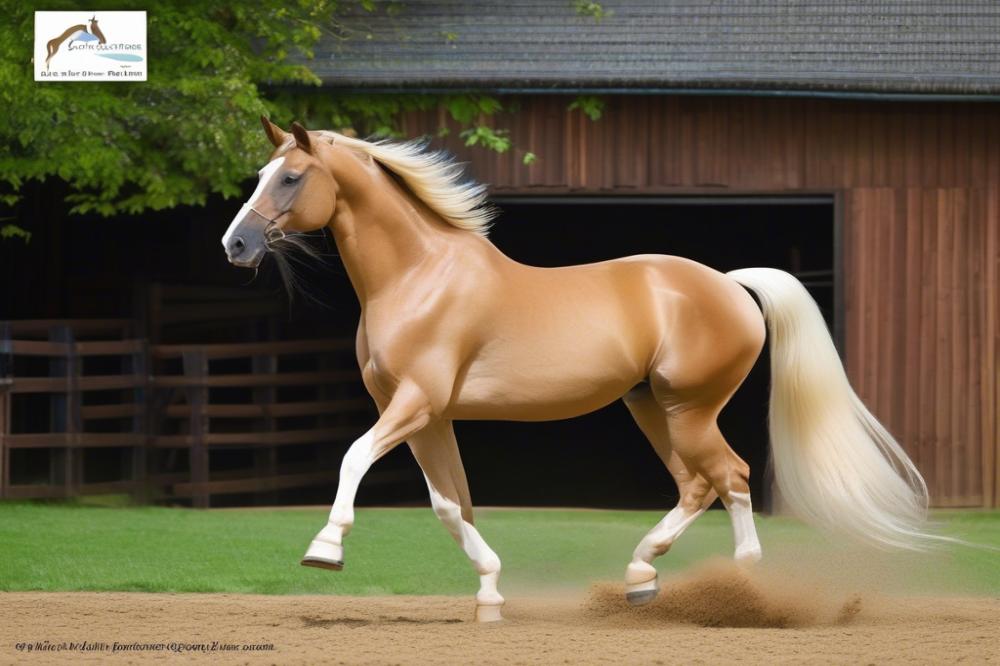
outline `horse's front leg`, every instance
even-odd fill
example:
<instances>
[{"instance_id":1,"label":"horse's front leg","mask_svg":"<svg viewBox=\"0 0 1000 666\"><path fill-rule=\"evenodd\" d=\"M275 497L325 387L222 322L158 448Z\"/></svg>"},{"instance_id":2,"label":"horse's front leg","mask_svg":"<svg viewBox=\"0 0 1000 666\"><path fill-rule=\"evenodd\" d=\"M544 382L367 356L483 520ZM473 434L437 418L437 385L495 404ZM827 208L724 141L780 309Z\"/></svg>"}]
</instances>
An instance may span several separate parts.
<instances>
[{"instance_id":1,"label":"horse's front leg","mask_svg":"<svg viewBox=\"0 0 1000 666\"><path fill-rule=\"evenodd\" d=\"M431 408L426 395L415 383L403 381L399 386L389 403L374 426L360 438L353 443L343 458L337 492L327 526L322 529L311 543L302 561L301 565L337 570L343 569L343 537L347 535L354 521L354 501L361 480L372 464L399 444L426 426L430 421Z\"/></svg>"},{"instance_id":2,"label":"horse's front leg","mask_svg":"<svg viewBox=\"0 0 1000 666\"><path fill-rule=\"evenodd\" d=\"M433 510L469 558L480 577L480 588L476 596L476 620L482 622L496 621L501 619L500 609L504 601L497 588L501 565L499 558L487 544L473 524L472 505L466 476L460 456L451 421L437 419L419 432L411 436L408 441L415 458L423 471L428 485Z\"/></svg>"}]
</instances>

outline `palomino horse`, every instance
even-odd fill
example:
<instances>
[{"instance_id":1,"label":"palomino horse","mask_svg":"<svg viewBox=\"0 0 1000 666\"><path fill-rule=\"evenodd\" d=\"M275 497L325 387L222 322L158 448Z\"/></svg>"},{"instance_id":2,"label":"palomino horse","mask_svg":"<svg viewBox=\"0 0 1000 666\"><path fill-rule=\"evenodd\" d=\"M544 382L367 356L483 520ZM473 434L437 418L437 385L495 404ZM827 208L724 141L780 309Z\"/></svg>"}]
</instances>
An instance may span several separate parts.
<instances>
[{"instance_id":1,"label":"palomino horse","mask_svg":"<svg viewBox=\"0 0 1000 666\"><path fill-rule=\"evenodd\" d=\"M533 268L506 257L485 237L490 215L483 186L461 182L461 169L440 154L426 153L419 144L372 143L330 132L309 132L296 122L289 134L262 118L274 151L251 198L240 210L222 240L231 263L253 268L290 233L330 229L362 308L355 346L364 382L381 414L374 426L352 444L343 459L338 489L328 522L311 543L301 564L336 570L343 568L343 541L354 521L353 503L361 479L374 462L405 440L424 473L434 511L473 563L480 577L476 617L483 621L499 619L503 598L497 590L501 562L474 526L469 490L451 422L462 419L547 420L579 416L622 398L680 488L680 502L639 542L625 575L627 598L634 604L649 602L657 593L657 573L652 564L718 496L731 516L737 561L756 561L762 556L751 510L747 464L731 450L716 424L718 414L748 374L770 333L772 368L770 427L777 482L785 499L806 521L845 531L875 544L905 547L922 541L927 488L911 461L853 393L818 307L794 276L766 267L722 273L681 257L647 255L563 268ZM759 296L763 314L744 286Z\"/></svg>"}]
</instances>

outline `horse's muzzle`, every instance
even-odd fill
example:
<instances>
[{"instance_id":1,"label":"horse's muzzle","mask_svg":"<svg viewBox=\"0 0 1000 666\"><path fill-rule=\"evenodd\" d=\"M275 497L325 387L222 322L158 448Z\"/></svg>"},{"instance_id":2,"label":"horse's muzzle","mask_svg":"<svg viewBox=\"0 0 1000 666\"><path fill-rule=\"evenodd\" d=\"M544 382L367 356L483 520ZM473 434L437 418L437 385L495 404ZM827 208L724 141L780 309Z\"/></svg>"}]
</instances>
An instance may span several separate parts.
<instances>
[{"instance_id":1,"label":"horse's muzzle","mask_svg":"<svg viewBox=\"0 0 1000 666\"><path fill-rule=\"evenodd\" d=\"M222 244L230 263L237 266L254 268L258 267L267 251L266 231L270 220L259 213L250 206L245 204L237 215L222 239Z\"/></svg>"},{"instance_id":2,"label":"horse's muzzle","mask_svg":"<svg viewBox=\"0 0 1000 666\"><path fill-rule=\"evenodd\" d=\"M228 241L225 248L229 262L234 265L242 267L249 267L254 268L260 265L266 250L260 244L254 244L250 245L240 236L232 236Z\"/></svg>"}]
</instances>

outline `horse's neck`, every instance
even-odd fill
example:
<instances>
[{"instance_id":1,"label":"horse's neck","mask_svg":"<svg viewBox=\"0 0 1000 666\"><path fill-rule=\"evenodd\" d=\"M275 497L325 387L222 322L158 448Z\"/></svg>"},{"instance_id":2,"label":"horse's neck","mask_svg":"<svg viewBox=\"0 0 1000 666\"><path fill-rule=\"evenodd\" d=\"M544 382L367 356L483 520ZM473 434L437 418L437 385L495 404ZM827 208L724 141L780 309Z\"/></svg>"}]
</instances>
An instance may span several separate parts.
<instances>
[{"instance_id":1,"label":"horse's neck","mask_svg":"<svg viewBox=\"0 0 1000 666\"><path fill-rule=\"evenodd\" d=\"M379 174L364 187L351 188L342 192L331 226L341 257L362 305L384 290L393 288L417 264L447 255L450 246L462 242L462 235L468 233L450 227L407 191L388 179L384 174Z\"/></svg>"}]
</instances>

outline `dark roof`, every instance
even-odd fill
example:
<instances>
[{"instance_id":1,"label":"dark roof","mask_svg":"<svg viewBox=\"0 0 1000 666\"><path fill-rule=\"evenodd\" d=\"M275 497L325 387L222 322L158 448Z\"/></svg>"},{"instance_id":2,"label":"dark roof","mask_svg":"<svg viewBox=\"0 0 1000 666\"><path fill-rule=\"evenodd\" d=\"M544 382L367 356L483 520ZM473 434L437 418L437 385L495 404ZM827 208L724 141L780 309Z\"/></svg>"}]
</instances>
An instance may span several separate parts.
<instances>
[{"instance_id":1,"label":"dark roof","mask_svg":"<svg viewBox=\"0 0 1000 666\"><path fill-rule=\"evenodd\" d=\"M475 88L497 90L530 89L654 89L701 88L959 94L1000 94L1000 2L996 0L937 1L915 0L813 0L755 2L751 0L604 0L600 4L609 14L600 20L577 14L572 0L451 1L407 0L400 2L376 2L375 12L367 13L354 2L340 20L339 35L324 37L309 65L327 85L346 88L405 89Z\"/></svg>"}]
</instances>

